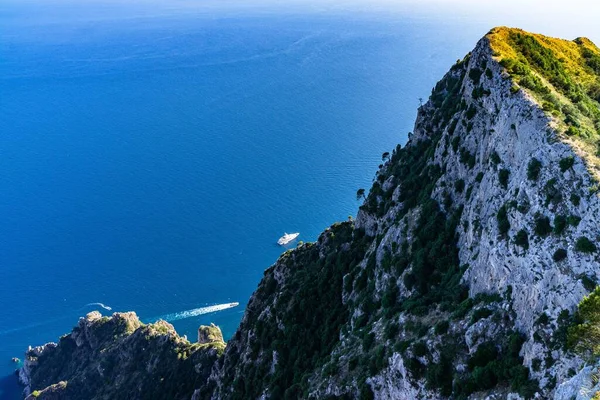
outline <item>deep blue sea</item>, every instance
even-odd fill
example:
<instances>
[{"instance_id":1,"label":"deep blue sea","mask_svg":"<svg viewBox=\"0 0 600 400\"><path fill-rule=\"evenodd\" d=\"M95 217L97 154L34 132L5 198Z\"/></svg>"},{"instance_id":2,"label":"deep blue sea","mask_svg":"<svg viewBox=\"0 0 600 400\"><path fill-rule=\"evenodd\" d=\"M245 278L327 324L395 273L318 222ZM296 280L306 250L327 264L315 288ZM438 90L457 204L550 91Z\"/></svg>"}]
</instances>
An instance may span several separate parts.
<instances>
[{"instance_id":1,"label":"deep blue sea","mask_svg":"<svg viewBox=\"0 0 600 400\"><path fill-rule=\"evenodd\" d=\"M112 312L90 303L101 303L115 311L135 311L144 321L216 304L240 302L240 307L173 321L177 331L194 339L198 325L213 322L221 326L227 338L235 331L246 303L264 272L284 249L274 243L285 232L300 232L299 240L312 241L330 224L357 213L356 189L369 187L383 152L405 142L414 122L419 97L426 98L435 82L487 32L488 25L404 14L295 12L261 12L175 7L151 10L116 4L104 8L29 2L0 3L0 399L18 398L11 357L22 357L27 347L55 340L74 326L79 316L96 309L108 315Z\"/></svg>"}]
</instances>

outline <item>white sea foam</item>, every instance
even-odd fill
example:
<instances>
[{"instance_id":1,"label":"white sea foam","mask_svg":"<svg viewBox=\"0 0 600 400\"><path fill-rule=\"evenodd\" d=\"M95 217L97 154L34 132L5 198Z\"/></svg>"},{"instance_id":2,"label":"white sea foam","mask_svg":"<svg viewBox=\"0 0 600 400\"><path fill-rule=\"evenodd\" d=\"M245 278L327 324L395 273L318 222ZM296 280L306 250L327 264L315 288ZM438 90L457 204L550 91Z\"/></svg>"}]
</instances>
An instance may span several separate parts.
<instances>
[{"instance_id":1,"label":"white sea foam","mask_svg":"<svg viewBox=\"0 0 600 400\"><path fill-rule=\"evenodd\" d=\"M154 319L154 321L162 319L168 322L184 319L201 315L220 311L236 307L240 304L236 302L232 303L219 304L210 306L202 307L184 311L164 315L160 317Z\"/></svg>"}]
</instances>

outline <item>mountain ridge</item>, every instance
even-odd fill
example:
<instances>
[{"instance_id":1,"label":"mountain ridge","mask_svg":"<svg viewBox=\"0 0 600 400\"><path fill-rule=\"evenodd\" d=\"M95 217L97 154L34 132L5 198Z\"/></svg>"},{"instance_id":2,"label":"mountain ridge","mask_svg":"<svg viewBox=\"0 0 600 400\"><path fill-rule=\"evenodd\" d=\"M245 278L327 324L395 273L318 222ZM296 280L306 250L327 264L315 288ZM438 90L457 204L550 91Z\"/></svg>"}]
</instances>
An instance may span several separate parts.
<instances>
[{"instance_id":1,"label":"mountain ridge","mask_svg":"<svg viewBox=\"0 0 600 400\"><path fill-rule=\"evenodd\" d=\"M578 395L582 384L594 371L566 343L578 304L600 280L600 261L596 245L600 236L600 199L597 194L596 161L598 102L591 94L600 77L583 53L597 50L589 40L562 41L512 28L493 28L464 59L458 61L434 88L428 101L419 108L414 130L405 146L399 146L385 159L355 220L332 225L313 243L306 243L284 253L267 271L251 298L239 328L222 353L197 361L193 369L205 371L195 386L192 399L301 398L421 399L548 398L565 400ZM32 377L43 372L45 362L30 351L22 380L43 395L45 384ZM571 58L558 57L553 47L561 45L579 53ZM58 373L55 377L70 387L68 377ZM160 393L142 393L140 398L160 397ZM178 378L167 365L166 371L176 384ZM575 76L574 64L586 72Z\"/></svg>"}]
</instances>

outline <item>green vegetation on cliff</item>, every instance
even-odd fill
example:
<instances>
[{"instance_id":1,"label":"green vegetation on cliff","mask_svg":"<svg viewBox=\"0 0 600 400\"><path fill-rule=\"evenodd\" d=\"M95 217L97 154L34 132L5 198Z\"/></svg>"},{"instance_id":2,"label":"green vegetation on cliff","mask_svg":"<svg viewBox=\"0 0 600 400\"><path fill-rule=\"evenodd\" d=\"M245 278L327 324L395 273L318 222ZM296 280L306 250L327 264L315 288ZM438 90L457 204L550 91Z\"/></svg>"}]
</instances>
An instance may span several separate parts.
<instances>
[{"instance_id":1,"label":"green vegetation on cliff","mask_svg":"<svg viewBox=\"0 0 600 400\"><path fill-rule=\"evenodd\" d=\"M568 346L585 356L597 360L600 355L600 287L597 287L594 291L587 296L581 301L575 314L574 322L568 331Z\"/></svg>"},{"instance_id":2,"label":"green vegetation on cliff","mask_svg":"<svg viewBox=\"0 0 600 400\"><path fill-rule=\"evenodd\" d=\"M224 352L225 342L216 340L208 344L191 343L177 334L171 325L163 321L152 324L142 324L134 313L116 313L111 317L101 317L99 313L93 312L82 318L71 334L61 337L57 346L47 346L40 355L35 349L28 352L26 361L31 389L39 399L50 398L60 392L60 398L77 399L122 399L151 398L190 399L195 389L205 382L215 361Z\"/></svg>"},{"instance_id":3,"label":"green vegetation on cliff","mask_svg":"<svg viewBox=\"0 0 600 400\"><path fill-rule=\"evenodd\" d=\"M273 399L295 399L307 396L309 373L325 364L339 339L341 329L349 321L349 308L342 300L344 276L360 268L358 264L363 258L369 241L361 230L355 230L352 222L344 222L333 226L321 235L318 244L313 243L305 244L294 250L285 253L275 266L266 271L262 282L248 307L246 317L230 344L241 343L247 347L249 358L238 371L240 353L228 351L224 366L224 379L221 383L226 388L223 397L234 399L257 399L263 391L267 389ZM243 330L252 330L255 334L248 338L240 336ZM285 271L286 276L277 277L276 271Z\"/></svg>"},{"instance_id":4,"label":"green vegetation on cliff","mask_svg":"<svg viewBox=\"0 0 600 400\"><path fill-rule=\"evenodd\" d=\"M572 41L553 38L512 28L501 27L493 29L488 35L493 55L513 78L515 91L524 88L537 100L547 114L552 117L557 129L564 134L563 139L580 149L580 155L585 156L595 173L600 174L599 144L600 140L600 49L587 38L578 38Z\"/></svg>"}]
</instances>

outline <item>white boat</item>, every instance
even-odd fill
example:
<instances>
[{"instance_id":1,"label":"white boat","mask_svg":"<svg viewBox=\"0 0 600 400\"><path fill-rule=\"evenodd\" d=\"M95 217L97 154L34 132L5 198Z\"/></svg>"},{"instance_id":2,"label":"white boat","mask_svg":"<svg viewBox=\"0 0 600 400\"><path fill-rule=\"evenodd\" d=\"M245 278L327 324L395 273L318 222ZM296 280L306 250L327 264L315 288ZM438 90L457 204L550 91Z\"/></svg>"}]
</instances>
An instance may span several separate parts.
<instances>
[{"instance_id":1,"label":"white boat","mask_svg":"<svg viewBox=\"0 0 600 400\"><path fill-rule=\"evenodd\" d=\"M295 239L299 236L299 233L291 233L293 234L284 233L284 235L280 238L279 239L277 243L280 245L285 245L289 243Z\"/></svg>"}]
</instances>

